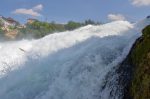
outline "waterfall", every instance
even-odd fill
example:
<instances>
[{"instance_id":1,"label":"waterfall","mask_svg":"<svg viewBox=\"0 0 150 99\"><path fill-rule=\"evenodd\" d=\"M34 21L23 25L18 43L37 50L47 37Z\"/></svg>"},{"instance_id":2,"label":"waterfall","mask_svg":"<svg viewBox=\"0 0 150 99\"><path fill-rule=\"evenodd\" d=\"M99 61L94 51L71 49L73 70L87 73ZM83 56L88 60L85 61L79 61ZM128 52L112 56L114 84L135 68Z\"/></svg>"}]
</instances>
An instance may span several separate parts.
<instances>
[{"instance_id":1,"label":"waterfall","mask_svg":"<svg viewBox=\"0 0 150 99\"><path fill-rule=\"evenodd\" d=\"M1 99L120 99L121 92L116 89L115 84L107 84L113 82L113 81L117 75L113 72L115 68L117 68L118 64L121 63L128 53L133 44L137 38L141 35L137 25L126 21L118 21L96 26L89 25L78 29L77 30L51 34L43 38L36 40L30 40L12 41L0 43L0 95Z\"/></svg>"}]
</instances>

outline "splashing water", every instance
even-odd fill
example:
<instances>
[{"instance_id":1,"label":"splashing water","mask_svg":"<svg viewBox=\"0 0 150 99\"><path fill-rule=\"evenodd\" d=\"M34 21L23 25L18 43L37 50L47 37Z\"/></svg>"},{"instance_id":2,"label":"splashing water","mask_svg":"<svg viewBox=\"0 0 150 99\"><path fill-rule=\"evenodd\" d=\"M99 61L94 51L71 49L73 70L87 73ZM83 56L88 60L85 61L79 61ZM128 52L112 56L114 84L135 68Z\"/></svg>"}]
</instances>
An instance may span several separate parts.
<instances>
[{"instance_id":1,"label":"splashing water","mask_svg":"<svg viewBox=\"0 0 150 99\"><path fill-rule=\"evenodd\" d=\"M98 26L94 26L90 25L73 31L69 31L61 33L57 33L49 35L41 39L37 40L28 40L16 41L12 42L0 43L0 97L3 99L110 99L119 98L119 92L114 95L111 95L111 91L117 91L111 86L105 85L106 79L108 74L125 58L135 40L141 35L134 24L132 24L126 21L118 21ZM104 84L106 87L103 88Z\"/></svg>"}]
</instances>

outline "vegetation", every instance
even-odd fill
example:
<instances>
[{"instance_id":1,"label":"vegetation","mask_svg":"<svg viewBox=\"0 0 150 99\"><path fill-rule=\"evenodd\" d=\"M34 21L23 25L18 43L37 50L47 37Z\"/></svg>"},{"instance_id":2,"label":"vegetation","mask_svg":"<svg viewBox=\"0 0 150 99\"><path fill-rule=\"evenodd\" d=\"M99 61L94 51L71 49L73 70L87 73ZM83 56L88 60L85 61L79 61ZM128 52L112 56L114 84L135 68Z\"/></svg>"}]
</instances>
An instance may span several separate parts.
<instances>
[{"instance_id":1,"label":"vegetation","mask_svg":"<svg viewBox=\"0 0 150 99\"><path fill-rule=\"evenodd\" d=\"M5 38L5 32L3 31L1 27L0 28L0 40L4 40Z\"/></svg>"},{"instance_id":2,"label":"vegetation","mask_svg":"<svg viewBox=\"0 0 150 99\"><path fill-rule=\"evenodd\" d=\"M97 25L102 24L100 22L96 22L90 19L86 20L85 19L84 25L89 25L89 24L93 25Z\"/></svg>"},{"instance_id":3,"label":"vegetation","mask_svg":"<svg viewBox=\"0 0 150 99\"><path fill-rule=\"evenodd\" d=\"M19 36L19 37L23 38L21 37L27 37L31 36L37 38L43 37L44 36L50 33L52 33L57 31L61 32L59 31L64 31L64 26L60 24L50 23L44 22L36 21L31 24L26 24L26 28L23 28L19 29L19 33L20 31Z\"/></svg>"},{"instance_id":4,"label":"vegetation","mask_svg":"<svg viewBox=\"0 0 150 99\"><path fill-rule=\"evenodd\" d=\"M101 23L97 22L96 22L89 19L90 20L85 20L85 22L79 22L69 21L68 23L64 24L60 24L53 22L50 23L46 22L42 22L35 19L32 19L28 20L28 21L25 25L25 26L20 25L19 22L18 22L11 18L7 18L3 17L2 21L0 18L0 36L3 38L5 38L5 36L10 40L12 39L10 38L16 39L29 38L40 38L46 35L56 32L70 31L81 27L83 26L90 25L88 24L97 25ZM4 23L5 21L9 23L10 21L10 25L7 25ZM14 22L15 24L15 25L11 23ZM8 38L8 35L11 36L11 38L9 36ZM6 33L7 35L5 35Z\"/></svg>"},{"instance_id":5,"label":"vegetation","mask_svg":"<svg viewBox=\"0 0 150 99\"><path fill-rule=\"evenodd\" d=\"M69 21L65 26L65 30L72 30L80 27L84 25L82 24L77 22Z\"/></svg>"},{"instance_id":6,"label":"vegetation","mask_svg":"<svg viewBox=\"0 0 150 99\"><path fill-rule=\"evenodd\" d=\"M132 63L135 67L135 69L132 82L130 89L131 97L132 95L133 99L150 99L150 25L146 27L143 31L143 36L137 41L133 50L130 57L132 61Z\"/></svg>"},{"instance_id":7,"label":"vegetation","mask_svg":"<svg viewBox=\"0 0 150 99\"><path fill-rule=\"evenodd\" d=\"M70 21L66 24L58 24L54 22L49 23L45 22L36 21L32 23L28 23L26 24L26 28L17 29L19 30L18 37L19 38L23 38L27 37L30 38L28 37L40 38L48 34L50 34L56 32L60 32L68 30L71 31L69 30L73 30L86 25L91 24L96 25L100 24L99 22L95 22L91 20L86 20L86 21L82 23L71 21Z\"/></svg>"},{"instance_id":8,"label":"vegetation","mask_svg":"<svg viewBox=\"0 0 150 99\"><path fill-rule=\"evenodd\" d=\"M0 35L4 34L4 32L0 26Z\"/></svg>"}]
</instances>

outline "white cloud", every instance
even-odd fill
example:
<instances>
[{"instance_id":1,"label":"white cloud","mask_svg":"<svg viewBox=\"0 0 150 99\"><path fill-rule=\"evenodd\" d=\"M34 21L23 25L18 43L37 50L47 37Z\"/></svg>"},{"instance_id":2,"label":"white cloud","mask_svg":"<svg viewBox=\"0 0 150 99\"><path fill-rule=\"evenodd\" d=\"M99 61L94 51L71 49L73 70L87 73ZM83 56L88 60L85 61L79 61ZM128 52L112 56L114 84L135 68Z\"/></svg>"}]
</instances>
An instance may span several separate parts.
<instances>
[{"instance_id":1,"label":"white cloud","mask_svg":"<svg viewBox=\"0 0 150 99\"><path fill-rule=\"evenodd\" d=\"M28 9L20 8L22 9L17 9L12 13L17 14L22 14L27 15L36 16L34 17L40 16L40 13L37 12L32 9Z\"/></svg>"},{"instance_id":2,"label":"white cloud","mask_svg":"<svg viewBox=\"0 0 150 99\"><path fill-rule=\"evenodd\" d=\"M136 6L149 6L150 4L150 0L132 0L132 4Z\"/></svg>"},{"instance_id":3,"label":"white cloud","mask_svg":"<svg viewBox=\"0 0 150 99\"><path fill-rule=\"evenodd\" d=\"M43 9L43 5L41 4L38 5L32 8L36 11L41 11Z\"/></svg>"},{"instance_id":4,"label":"white cloud","mask_svg":"<svg viewBox=\"0 0 150 99\"><path fill-rule=\"evenodd\" d=\"M109 20L114 21L121 20L125 20L125 17L123 15L119 14L110 14L107 16Z\"/></svg>"},{"instance_id":5,"label":"white cloud","mask_svg":"<svg viewBox=\"0 0 150 99\"><path fill-rule=\"evenodd\" d=\"M30 15L36 17L40 16L42 15L38 12L41 11L43 9L43 5L41 4L38 5L30 9L22 8L17 9L11 13L16 14Z\"/></svg>"}]
</instances>

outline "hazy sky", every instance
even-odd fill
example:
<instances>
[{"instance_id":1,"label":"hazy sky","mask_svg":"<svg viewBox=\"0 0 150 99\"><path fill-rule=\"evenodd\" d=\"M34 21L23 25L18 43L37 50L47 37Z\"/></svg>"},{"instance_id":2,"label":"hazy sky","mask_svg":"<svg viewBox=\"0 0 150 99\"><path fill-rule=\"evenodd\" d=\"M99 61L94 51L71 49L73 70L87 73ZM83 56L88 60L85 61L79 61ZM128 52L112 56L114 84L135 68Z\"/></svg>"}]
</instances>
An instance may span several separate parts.
<instances>
[{"instance_id":1,"label":"hazy sky","mask_svg":"<svg viewBox=\"0 0 150 99\"><path fill-rule=\"evenodd\" d=\"M135 20L133 21L138 20L144 18L148 15L150 15L150 0L1 0L0 5L0 14L7 17L12 17L19 21L24 22L25 22L27 18L36 18L42 20L54 21L58 22L62 22L62 23L66 22L70 20L78 21L82 21L86 19L92 19L98 21L102 21L104 22L110 20Z\"/></svg>"}]
</instances>

